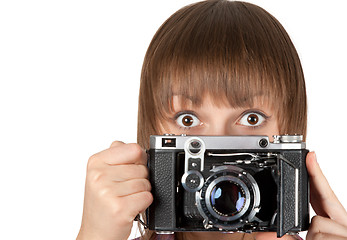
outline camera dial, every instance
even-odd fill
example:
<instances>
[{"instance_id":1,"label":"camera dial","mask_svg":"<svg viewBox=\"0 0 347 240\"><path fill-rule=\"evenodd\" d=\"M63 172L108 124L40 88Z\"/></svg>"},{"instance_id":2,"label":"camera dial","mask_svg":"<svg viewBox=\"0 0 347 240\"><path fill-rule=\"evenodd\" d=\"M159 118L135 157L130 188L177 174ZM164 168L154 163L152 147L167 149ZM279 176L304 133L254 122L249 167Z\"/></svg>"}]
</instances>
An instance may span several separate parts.
<instances>
[{"instance_id":1,"label":"camera dial","mask_svg":"<svg viewBox=\"0 0 347 240\"><path fill-rule=\"evenodd\" d=\"M303 142L303 135L296 134L294 135L275 135L273 136L274 140L274 143L299 143Z\"/></svg>"},{"instance_id":2,"label":"camera dial","mask_svg":"<svg viewBox=\"0 0 347 240\"><path fill-rule=\"evenodd\" d=\"M202 175L199 171L195 170L189 170L183 174L181 181L182 182L182 186L189 192L194 192L199 191L202 187L204 183L204 179Z\"/></svg>"}]
</instances>

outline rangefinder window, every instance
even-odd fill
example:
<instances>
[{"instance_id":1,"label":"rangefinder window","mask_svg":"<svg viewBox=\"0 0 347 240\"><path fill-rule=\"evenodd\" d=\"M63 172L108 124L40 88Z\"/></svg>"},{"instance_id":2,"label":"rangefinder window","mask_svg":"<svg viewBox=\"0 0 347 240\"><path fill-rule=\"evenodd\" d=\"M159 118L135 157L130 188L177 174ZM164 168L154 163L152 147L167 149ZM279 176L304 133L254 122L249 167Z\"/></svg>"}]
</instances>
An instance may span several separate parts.
<instances>
[{"instance_id":1,"label":"rangefinder window","mask_svg":"<svg viewBox=\"0 0 347 240\"><path fill-rule=\"evenodd\" d=\"M172 148L176 147L176 139L174 138L163 138L162 141L162 147L174 147Z\"/></svg>"}]
</instances>

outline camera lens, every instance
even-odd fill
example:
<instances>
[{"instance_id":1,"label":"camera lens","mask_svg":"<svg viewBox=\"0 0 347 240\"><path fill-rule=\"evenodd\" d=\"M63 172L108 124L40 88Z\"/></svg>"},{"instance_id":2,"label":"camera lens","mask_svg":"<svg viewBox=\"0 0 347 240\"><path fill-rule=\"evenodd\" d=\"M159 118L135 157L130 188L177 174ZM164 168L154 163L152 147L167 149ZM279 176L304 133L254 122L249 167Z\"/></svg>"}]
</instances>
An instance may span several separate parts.
<instances>
[{"instance_id":1,"label":"camera lens","mask_svg":"<svg viewBox=\"0 0 347 240\"><path fill-rule=\"evenodd\" d=\"M228 217L233 216L239 213L243 208L245 204L246 200L245 194L243 190L237 183L230 181L222 181L217 183L212 190L210 197L212 207L215 211L219 215Z\"/></svg>"}]
</instances>

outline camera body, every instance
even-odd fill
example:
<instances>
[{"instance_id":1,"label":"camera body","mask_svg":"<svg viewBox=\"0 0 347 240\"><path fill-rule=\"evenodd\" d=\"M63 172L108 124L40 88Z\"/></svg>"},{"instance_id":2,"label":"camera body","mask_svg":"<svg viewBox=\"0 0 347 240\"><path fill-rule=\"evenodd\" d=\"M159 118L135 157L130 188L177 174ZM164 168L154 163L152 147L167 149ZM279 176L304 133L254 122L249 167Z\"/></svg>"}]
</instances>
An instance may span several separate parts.
<instances>
[{"instance_id":1,"label":"camera body","mask_svg":"<svg viewBox=\"0 0 347 240\"><path fill-rule=\"evenodd\" d=\"M147 210L147 221L150 230L154 230L158 233L169 233L179 231L212 231L233 232L274 231L280 237L287 233L295 233L309 229L309 187L308 176L305 161L308 151L301 135L288 135L274 136L274 141L270 142L268 136L194 136L166 134L150 136L149 159L148 163L154 199L152 204Z\"/></svg>"}]
</instances>

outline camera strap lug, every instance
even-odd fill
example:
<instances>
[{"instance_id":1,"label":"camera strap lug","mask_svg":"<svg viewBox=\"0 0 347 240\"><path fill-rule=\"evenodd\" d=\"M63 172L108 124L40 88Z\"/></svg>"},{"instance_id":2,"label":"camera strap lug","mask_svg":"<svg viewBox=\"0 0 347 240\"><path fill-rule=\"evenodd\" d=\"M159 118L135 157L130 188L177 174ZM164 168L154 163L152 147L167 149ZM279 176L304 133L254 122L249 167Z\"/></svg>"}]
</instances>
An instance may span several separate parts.
<instances>
[{"instance_id":1,"label":"camera strap lug","mask_svg":"<svg viewBox=\"0 0 347 240\"><path fill-rule=\"evenodd\" d=\"M149 225L148 227L148 224L144 223L141 219L140 215L139 214L135 217L134 221L138 221L144 228L144 229L148 229Z\"/></svg>"}]
</instances>

